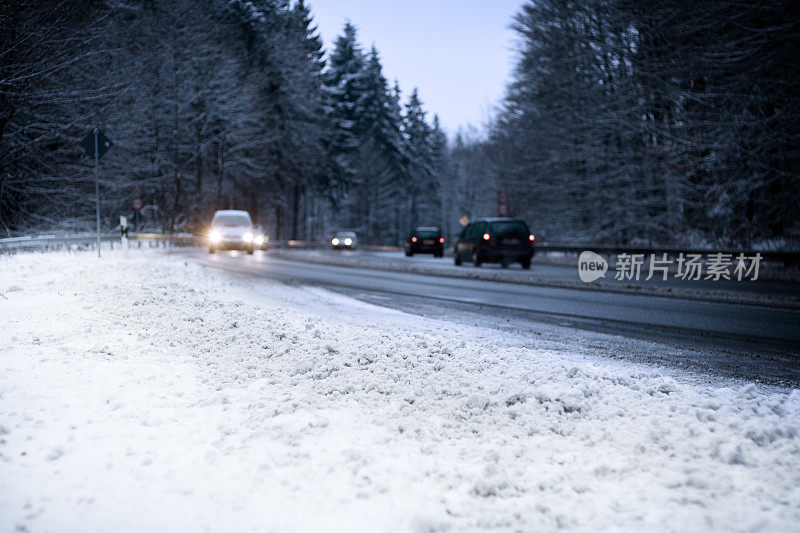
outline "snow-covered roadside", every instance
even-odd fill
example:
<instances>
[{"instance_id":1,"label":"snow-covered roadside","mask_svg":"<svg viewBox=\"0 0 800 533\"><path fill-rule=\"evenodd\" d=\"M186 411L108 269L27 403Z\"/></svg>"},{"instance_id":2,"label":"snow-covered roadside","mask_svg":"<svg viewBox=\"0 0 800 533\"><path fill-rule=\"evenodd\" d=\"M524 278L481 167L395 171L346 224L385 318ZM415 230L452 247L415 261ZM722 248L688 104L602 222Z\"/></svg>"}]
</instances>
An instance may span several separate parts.
<instances>
[{"instance_id":1,"label":"snow-covered roadside","mask_svg":"<svg viewBox=\"0 0 800 533\"><path fill-rule=\"evenodd\" d=\"M255 288L176 258L149 251L135 251L128 260L113 254L99 262L92 254L22 254L0 260L0 530L62 531L135 530L413 530L539 529L793 530L800 521L800 391L699 384L644 367L542 346L534 340L508 342L490 332L442 322L432 323L328 293L266 282Z\"/></svg>"}]
</instances>

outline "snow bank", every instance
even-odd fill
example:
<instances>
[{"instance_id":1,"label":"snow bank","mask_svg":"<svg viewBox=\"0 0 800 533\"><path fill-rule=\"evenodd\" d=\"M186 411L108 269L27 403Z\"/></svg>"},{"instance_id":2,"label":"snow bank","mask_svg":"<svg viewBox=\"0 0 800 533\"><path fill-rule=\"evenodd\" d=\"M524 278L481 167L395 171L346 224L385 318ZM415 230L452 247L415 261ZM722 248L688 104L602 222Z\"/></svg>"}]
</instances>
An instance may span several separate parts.
<instances>
[{"instance_id":1,"label":"snow bank","mask_svg":"<svg viewBox=\"0 0 800 533\"><path fill-rule=\"evenodd\" d=\"M602 351L589 357L522 337L511 342L491 331L429 321L361 303L330 293L261 281L250 284L156 252L135 251L128 260L114 254L99 261L91 254L26 254L0 258L0 516L0 530L73 531L206 530L382 530L417 531L598 529L721 530L793 530L800 521L800 391L760 388L750 384L703 385L675 374L611 360Z\"/></svg>"}]
</instances>

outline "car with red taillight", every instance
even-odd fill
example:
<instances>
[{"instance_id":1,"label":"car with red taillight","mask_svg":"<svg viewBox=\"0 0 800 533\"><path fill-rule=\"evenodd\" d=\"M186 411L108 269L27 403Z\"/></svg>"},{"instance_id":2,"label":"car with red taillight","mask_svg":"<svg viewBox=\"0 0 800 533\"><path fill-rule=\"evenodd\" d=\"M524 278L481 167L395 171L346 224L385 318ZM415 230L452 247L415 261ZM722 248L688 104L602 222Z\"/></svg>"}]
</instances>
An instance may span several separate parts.
<instances>
[{"instance_id":1,"label":"car with red taillight","mask_svg":"<svg viewBox=\"0 0 800 533\"><path fill-rule=\"evenodd\" d=\"M412 256L416 253L430 253L437 257L443 257L445 239L440 229L436 227L418 227L410 232L406 240L404 248L406 256Z\"/></svg>"},{"instance_id":2,"label":"car with red taillight","mask_svg":"<svg viewBox=\"0 0 800 533\"><path fill-rule=\"evenodd\" d=\"M532 258L535 251L535 237L524 220L511 218L486 218L476 220L468 224L462 232L454 247L454 263L459 266L465 262L471 262L477 267L484 263L499 263L504 267L518 261L524 269L530 268Z\"/></svg>"}]
</instances>

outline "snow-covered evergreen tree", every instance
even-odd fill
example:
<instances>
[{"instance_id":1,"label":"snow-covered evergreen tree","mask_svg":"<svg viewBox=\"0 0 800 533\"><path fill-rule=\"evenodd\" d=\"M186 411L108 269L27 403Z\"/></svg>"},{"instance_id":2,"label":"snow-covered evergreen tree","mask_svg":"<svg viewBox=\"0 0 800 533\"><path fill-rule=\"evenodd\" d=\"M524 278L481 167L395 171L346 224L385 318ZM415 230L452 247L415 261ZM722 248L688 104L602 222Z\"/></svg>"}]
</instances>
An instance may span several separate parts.
<instances>
[{"instance_id":1,"label":"snow-covered evergreen tree","mask_svg":"<svg viewBox=\"0 0 800 533\"><path fill-rule=\"evenodd\" d=\"M436 139L416 94L403 113L398 83L388 85L376 46L364 53L353 24L346 24L327 60L308 5L302 0L152 0L142 3L98 3L87 5L68 0L51 12L35 3L3 4L4 36L0 68L0 229L8 234L39 224L87 230L94 221L91 162L76 145L94 126L102 125L115 144L100 163L103 226L113 228L120 213L130 215L131 186L141 186L146 207L138 221L150 229L202 231L212 212L219 208L247 208L273 238L322 238L333 226L358 228L366 240L396 245L412 224L411 193L425 189L431 198Z\"/></svg>"},{"instance_id":2,"label":"snow-covered evergreen tree","mask_svg":"<svg viewBox=\"0 0 800 533\"><path fill-rule=\"evenodd\" d=\"M403 129L406 145L408 160L406 186L411 227L421 224L430 224L438 219L438 215L431 204L438 195L433 182L433 155L431 143L432 130L426 119L426 114L416 88L410 94L408 101L405 105L403 120Z\"/></svg>"}]
</instances>

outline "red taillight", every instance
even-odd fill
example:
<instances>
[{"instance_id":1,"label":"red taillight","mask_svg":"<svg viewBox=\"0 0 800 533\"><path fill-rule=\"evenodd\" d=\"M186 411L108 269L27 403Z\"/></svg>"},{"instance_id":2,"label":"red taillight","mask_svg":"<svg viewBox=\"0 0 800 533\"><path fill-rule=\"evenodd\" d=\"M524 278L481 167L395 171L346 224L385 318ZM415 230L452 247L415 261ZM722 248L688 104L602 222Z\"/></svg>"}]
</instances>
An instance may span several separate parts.
<instances>
[{"instance_id":1,"label":"red taillight","mask_svg":"<svg viewBox=\"0 0 800 533\"><path fill-rule=\"evenodd\" d=\"M411 242L412 242L416 243L417 241L417 237L413 237L411 238Z\"/></svg>"},{"instance_id":2,"label":"red taillight","mask_svg":"<svg viewBox=\"0 0 800 533\"><path fill-rule=\"evenodd\" d=\"M533 242L534 240L535 242L535 236L532 234L530 234L529 237L529 241Z\"/></svg>"},{"instance_id":3,"label":"red taillight","mask_svg":"<svg viewBox=\"0 0 800 533\"><path fill-rule=\"evenodd\" d=\"M440 237L439 240L440 243L444 243L445 241L446 240L442 237Z\"/></svg>"},{"instance_id":4,"label":"red taillight","mask_svg":"<svg viewBox=\"0 0 800 533\"><path fill-rule=\"evenodd\" d=\"M490 234L488 233L484 233L483 236L483 240L487 240L486 241L490 240Z\"/></svg>"}]
</instances>

